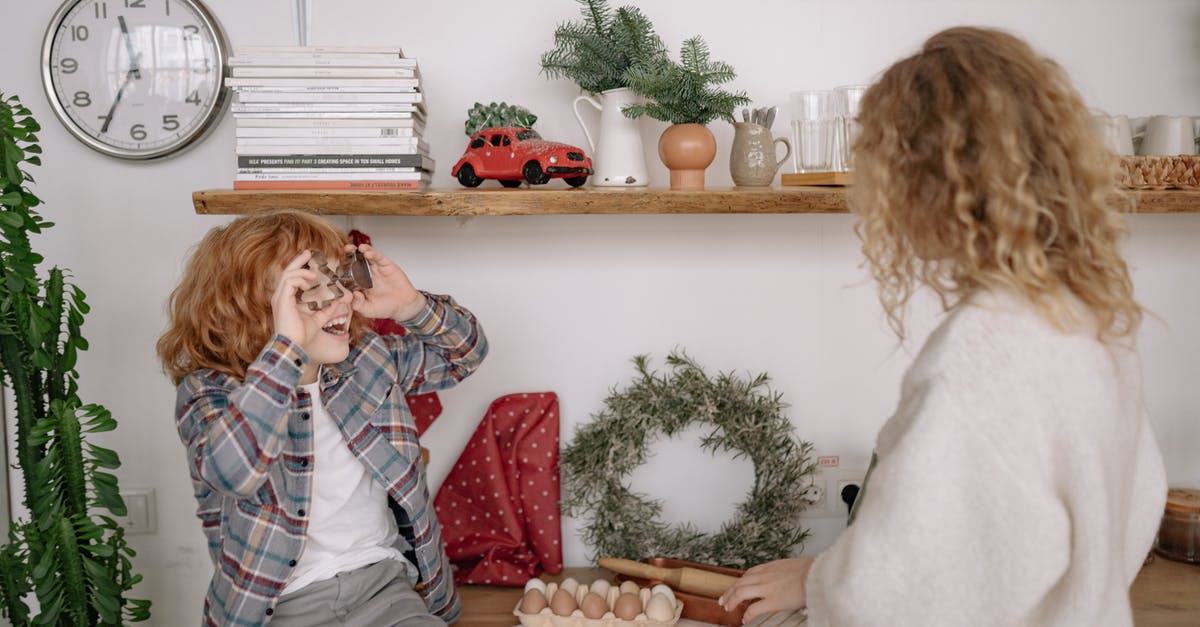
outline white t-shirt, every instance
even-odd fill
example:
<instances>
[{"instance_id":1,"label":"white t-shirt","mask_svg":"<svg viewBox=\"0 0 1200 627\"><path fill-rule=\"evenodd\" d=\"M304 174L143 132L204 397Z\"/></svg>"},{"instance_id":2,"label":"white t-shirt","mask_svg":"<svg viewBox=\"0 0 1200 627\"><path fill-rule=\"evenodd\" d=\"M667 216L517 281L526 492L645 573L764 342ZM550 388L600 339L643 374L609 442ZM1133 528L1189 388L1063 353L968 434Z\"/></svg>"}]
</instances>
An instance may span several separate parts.
<instances>
[{"instance_id":1,"label":"white t-shirt","mask_svg":"<svg viewBox=\"0 0 1200 627\"><path fill-rule=\"evenodd\" d=\"M304 549L282 593L294 592L309 584L386 559L396 559L409 564L402 552L393 546L399 540L395 520L387 505L387 491L374 480L370 472L350 451L344 437L320 400L319 383L300 385L312 398L311 416L313 444L313 472L309 524Z\"/></svg>"},{"instance_id":2,"label":"white t-shirt","mask_svg":"<svg viewBox=\"0 0 1200 627\"><path fill-rule=\"evenodd\" d=\"M1164 506L1167 486L1161 458L1143 402L1140 367L1135 351L1100 343L1091 331L1062 332L1041 318L1022 300L1003 293L983 293L958 309L933 333L904 378L899 406L877 436L875 463L860 494L853 521L830 549L818 557L807 579L809 622L813 627L905 626L940 627L989 626L1131 626L1129 589L1151 545Z\"/></svg>"}]
</instances>

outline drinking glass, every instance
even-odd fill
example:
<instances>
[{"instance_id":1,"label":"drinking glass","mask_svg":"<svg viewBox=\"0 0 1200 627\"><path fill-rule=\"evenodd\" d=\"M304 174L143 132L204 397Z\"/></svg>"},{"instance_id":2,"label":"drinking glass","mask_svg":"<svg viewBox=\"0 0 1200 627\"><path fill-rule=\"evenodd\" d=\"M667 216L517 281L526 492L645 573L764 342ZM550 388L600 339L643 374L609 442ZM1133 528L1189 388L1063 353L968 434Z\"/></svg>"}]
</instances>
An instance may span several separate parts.
<instances>
[{"instance_id":1,"label":"drinking glass","mask_svg":"<svg viewBox=\"0 0 1200 627\"><path fill-rule=\"evenodd\" d=\"M826 172L831 170L832 150L835 118L833 108L833 96L831 91L795 91L790 96L792 110L793 164L796 172Z\"/></svg>"},{"instance_id":2,"label":"drinking glass","mask_svg":"<svg viewBox=\"0 0 1200 627\"><path fill-rule=\"evenodd\" d=\"M851 171L853 167L853 158L852 151L853 143L858 133L858 125L857 118L859 113L861 99L867 88L867 85L849 85L835 88L833 92L833 103L836 133L835 146L835 168L839 171Z\"/></svg>"}]
</instances>

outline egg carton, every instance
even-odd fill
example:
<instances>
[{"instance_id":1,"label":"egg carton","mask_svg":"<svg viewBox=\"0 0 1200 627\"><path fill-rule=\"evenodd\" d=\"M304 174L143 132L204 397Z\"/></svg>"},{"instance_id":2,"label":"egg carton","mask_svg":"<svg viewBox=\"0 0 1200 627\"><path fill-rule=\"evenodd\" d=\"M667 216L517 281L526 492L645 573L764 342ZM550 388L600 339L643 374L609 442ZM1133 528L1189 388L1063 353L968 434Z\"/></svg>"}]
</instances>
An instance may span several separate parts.
<instances>
[{"instance_id":1,"label":"egg carton","mask_svg":"<svg viewBox=\"0 0 1200 627\"><path fill-rule=\"evenodd\" d=\"M567 615L557 615L550 604L537 612L529 613L521 611L525 601L524 595L515 607L513 612L523 627L670 627L680 620L684 604L677 599L669 588L664 592L657 590L661 596L665 596L672 605L670 618L657 620L649 618L644 611L653 595L650 587L641 588L627 581L624 586L633 585L637 590L638 601L643 609L632 619L622 619L617 617L613 610L614 604L613 597L606 592L598 595L607 598L605 613L597 617L588 618L578 606L588 594L590 586L578 584L569 578L561 584L564 591L570 586L574 589L568 591L575 603L574 609ZM537 587L548 601L560 590L560 584L555 583L543 584L538 580L532 580L526 584L526 596L532 587ZM615 592L619 589L619 585L609 585L605 582L606 586Z\"/></svg>"},{"instance_id":2,"label":"egg carton","mask_svg":"<svg viewBox=\"0 0 1200 627\"><path fill-rule=\"evenodd\" d=\"M584 617L581 610L577 609L569 616L556 616L548 607L536 614L525 614L514 608L514 615L518 617L520 624L525 627L667 627L675 624L680 620L682 609L682 603L677 603L673 617L666 621L651 620L642 613L632 620L628 620L616 618L611 611L599 618L588 618Z\"/></svg>"}]
</instances>

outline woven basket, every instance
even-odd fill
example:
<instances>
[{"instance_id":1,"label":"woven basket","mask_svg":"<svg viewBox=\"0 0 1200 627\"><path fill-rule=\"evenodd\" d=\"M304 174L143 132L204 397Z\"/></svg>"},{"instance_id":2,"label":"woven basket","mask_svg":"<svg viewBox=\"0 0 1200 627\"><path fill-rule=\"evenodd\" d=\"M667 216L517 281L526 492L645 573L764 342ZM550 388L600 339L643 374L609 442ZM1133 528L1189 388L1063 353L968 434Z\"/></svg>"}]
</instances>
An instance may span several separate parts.
<instances>
[{"instance_id":1,"label":"woven basket","mask_svg":"<svg viewBox=\"0 0 1200 627\"><path fill-rule=\"evenodd\" d=\"M1200 155L1176 155L1172 156L1123 156L1121 160L1123 169L1120 182L1125 187L1132 189L1191 189L1200 187Z\"/></svg>"}]
</instances>

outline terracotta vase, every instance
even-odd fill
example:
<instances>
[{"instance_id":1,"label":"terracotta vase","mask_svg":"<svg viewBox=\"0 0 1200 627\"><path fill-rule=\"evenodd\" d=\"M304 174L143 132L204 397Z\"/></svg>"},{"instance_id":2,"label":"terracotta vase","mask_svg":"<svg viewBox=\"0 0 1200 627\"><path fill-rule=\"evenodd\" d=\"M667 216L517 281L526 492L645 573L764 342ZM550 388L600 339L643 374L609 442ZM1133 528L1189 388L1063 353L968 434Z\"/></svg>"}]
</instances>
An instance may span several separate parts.
<instances>
[{"instance_id":1,"label":"terracotta vase","mask_svg":"<svg viewBox=\"0 0 1200 627\"><path fill-rule=\"evenodd\" d=\"M704 188L705 169L714 161L716 153L716 142L712 132L703 124L674 124L666 129L660 137L658 149L660 158L670 171L670 188L676 190L695 190Z\"/></svg>"}]
</instances>

